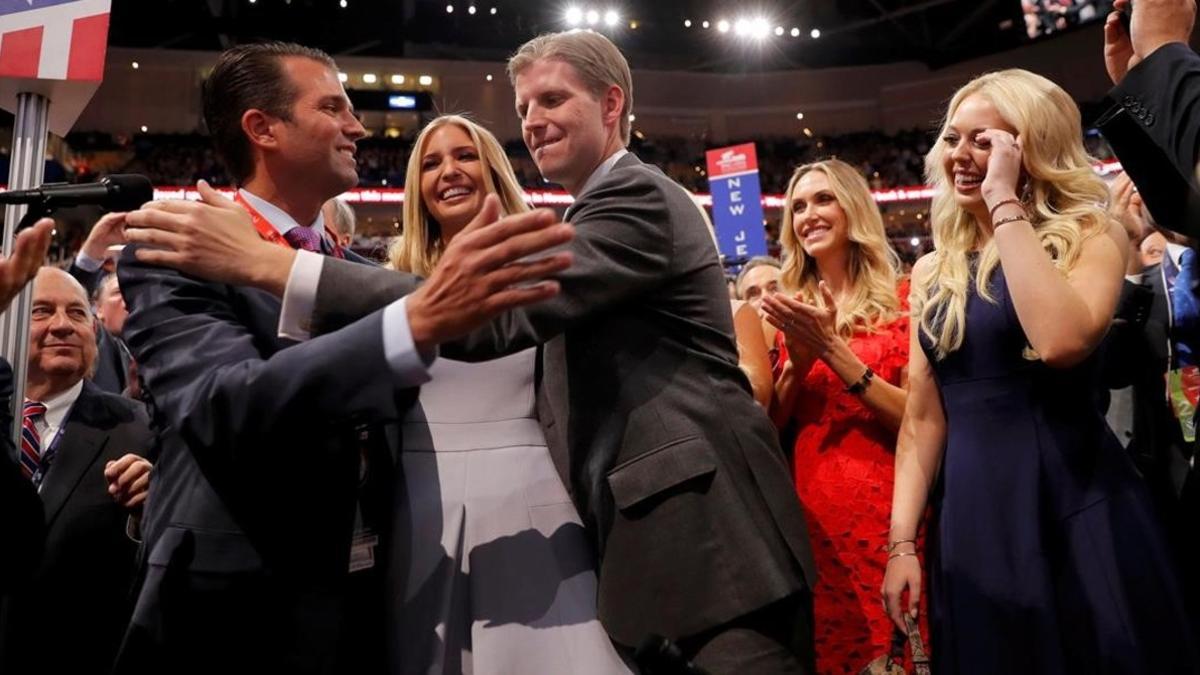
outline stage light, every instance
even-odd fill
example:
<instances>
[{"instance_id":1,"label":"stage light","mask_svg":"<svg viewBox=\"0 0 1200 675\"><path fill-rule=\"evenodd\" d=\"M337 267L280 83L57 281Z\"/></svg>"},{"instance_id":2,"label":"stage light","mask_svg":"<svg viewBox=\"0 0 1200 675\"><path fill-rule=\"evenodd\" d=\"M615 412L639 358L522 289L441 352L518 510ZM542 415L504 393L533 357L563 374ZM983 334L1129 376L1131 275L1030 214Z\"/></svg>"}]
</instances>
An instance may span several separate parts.
<instances>
[{"instance_id":1,"label":"stage light","mask_svg":"<svg viewBox=\"0 0 1200 675\"><path fill-rule=\"evenodd\" d=\"M635 30L639 28L640 23L636 20L632 20L629 22L629 26L631 30Z\"/></svg>"},{"instance_id":2,"label":"stage light","mask_svg":"<svg viewBox=\"0 0 1200 675\"><path fill-rule=\"evenodd\" d=\"M919 246L920 244L920 238L915 236L911 238L910 242L911 246L915 248Z\"/></svg>"},{"instance_id":3,"label":"stage light","mask_svg":"<svg viewBox=\"0 0 1200 675\"><path fill-rule=\"evenodd\" d=\"M470 5L467 10L470 15L472 15L476 14L477 9L474 5Z\"/></svg>"},{"instance_id":4,"label":"stage light","mask_svg":"<svg viewBox=\"0 0 1200 675\"><path fill-rule=\"evenodd\" d=\"M339 4L341 8L345 9L346 8L348 7L348 3L347 0L340 0Z\"/></svg>"},{"instance_id":5,"label":"stage light","mask_svg":"<svg viewBox=\"0 0 1200 675\"><path fill-rule=\"evenodd\" d=\"M134 60L131 64L132 69L136 69L135 70L140 68L140 66L139 62L135 61Z\"/></svg>"},{"instance_id":6,"label":"stage light","mask_svg":"<svg viewBox=\"0 0 1200 675\"><path fill-rule=\"evenodd\" d=\"M711 26L710 25L709 21L706 20L702 22L702 27L703 29L707 29Z\"/></svg>"},{"instance_id":7,"label":"stage light","mask_svg":"<svg viewBox=\"0 0 1200 675\"><path fill-rule=\"evenodd\" d=\"M684 24L685 28L689 28L693 25L690 19L685 19Z\"/></svg>"},{"instance_id":8,"label":"stage light","mask_svg":"<svg viewBox=\"0 0 1200 675\"><path fill-rule=\"evenodd\" d=\"M717 24L717 28L719 32L723 33L727 33L730 29L730 25L728 21L724 20L720 20Z\"/></svg>"},{"instance_id":9,"label":"stage light","mask_svg":"<svg viewBox=\"0 0 1200 675\"><path fill-rule=\"evenodd\" d=\"M806 128L802 129L805 136L811 138L813 135L813 131L812 133L811 129L806 127Z\"/></svg>"},{"instance_id":10,"label":"stage light","mask_svg":"<svg viewBox=\"0 0 1200 675\"><path fill-rule=\"evenodd\" d=\"M395 85L403 85L405 82L405 76L401 74L393 74L390 79L391 83Z\"/></svg>"},{"instance_id":11,"label":"stage light","mask_svg":"<svg viewBox=\"0 0 1200 675\"><path fill-rule=\"evenodd\" d=\"M418 83L422 86L429 86L433 84L433 77L426 75L421 75L418 79Z\"/></svg>"},{"instance_id":12,"label":"stage light","mask_svg":"<svg viewBox=\"0 0 1200 675\"><path fill-rule=\"evenodd\" d=\"M796 119L799 120L803 120L804 118L804 113L800 112L799 111L796 115Z\"/></svg>"},{"instance_id":13,"label":"stage light","mask_svg":"<svg viewBox=\"0 0 1200 675\"><path fill-rule=\"evenodd\" d=\"M142 133L146 133L148 132L148 128L146 125L142 125L140 128L140 129Z\"/></svg>"},{"instance_id":14,"label":"stage light","mask_svg":"<svg viewBox=\"0 0 1200 675\"><path fill-rule=\"evenodd\" d=\"M759 17L750 22L748 31L751 36L760 40L767 38L770 33L770 24L765 18Z\"/></svg>"},{"instance_id":15,"label":"stage light","mask_svg":"<svg viewBox=\"0 0 1200 675\"><path fill-rule=\"evenodd\" d=\"M604 21L607 26L612 27L616 26L620 19L618 13L614 10L607 10L604 16ZM634 27L631 23L631 28Z\"/></svg>"},{"instance_id":16,"label":"stage light","mask_svg":"<svg viewBox=\"0 0 1200 675\"><path fill-rule=\"evenodd\" d=\"M347 82L349 78L347 74L343 72L339 72L338 75L339 82L343 83Z\"/></svg>"},{"instance_id":17,"label":"stage light","mask_svg":"<svg viewBox=\"0 0 1200 675\"><path fill-rule=\"evenodd\" d=\"M486 81L491 82L493 81L493 75L489 74L487 75L486 76Z\"/></svg>"},{"instance_id":18,"label":"stage light","mask_svg":"<svg viewBox=\"0 0 1200 675\"><path fill-rule=\"evenodd\" d=\"M797 27L793 27L790 32L790 35L794 38L798 38L800 35L800 29Z\"/></svg>"},{"instance_id":19,"label":"stage light","mask_svg":"<svg viewBox=\"0 0 1200 675\"><path fill-rule=\"evenodd\" d=\"M813 28L810 34L813 39L817 39L821 37L821 32L819 29Z\"/></svg>"},{"instance_id":20,"label":"stage light","mask_svg":"<svg viewBox=\"0 0 1200 675\"><path fill-rule=\"evenodd\" d=\"M739 19L735 21L733 28L734 34L738 36L745 36L749 30L749 23L744 19Z\"/></svg>"},{"instance_id":21,"label":"stage light","mask_svg":"<svg viewBox=\"0 0 1200 675\"><path fill-rule=\"evenodd\" d=\"M372 73L367 73L362 76L363 82L367 84L375 84L378 79L376 75Z\"/></svg>"},{"instance_id":22,"label":"stage light","mask_svg":"<svg viewBox=\"0 0 1200 675\"><path fill-rule=\"evenodd\" d=\"M636 115L634 114L630 114L628 118L630 123L632 123L636 121Z\"/></svg>"},{"instance_id":23,"label":"stage light","mask_svg":"<svg viewBox=\"0 0 1200 675\"><path fill-rule=\"evenodd\" d=\"M776 26L774 32L777 37L782 37L785 33L785 29L781 26Z\"/></svg>"},{"instance_id":24,"label":"stage light","mask_svg":"<svg viewBox=\"0 0 1200 675\"><path fill-rule=\"evenodd\" d=\"M491 8L490 9L490 14L492 15L496 15L497 13L497 8L493 7Z\"/></svg>"},{"instance_id":25,"label":"stage light","mask_svg":"<svg viewBox=\"0 0 1200 675\"><path fill-rule=\"evenodd\" d=\"M253 5L254 4L256 3L256 0L249 0L249 4Z\"/></svg>"},{"instance_id":26,"label":"stage light","mask_svg":"<svg viewBox=\"0 0 1200 675\"><path fill-rule=\"evenodd\" d=\"M446 12L449 13L453 13L454 9L454 7L451 3L446 6Z\"/></svg>"},{"instance_id":27,"label":"stage light","mask_svg":"<svg viewBox=\"0 0 1200 675\"><path fill-rule=\"evenodd\" d=\"M586 14L586 21L588 25L593 25L597 24L600 20L600 13L596 10L588 10Z\"/></svg>"},{"instance_id":28,"label":"stage light","mask_svg":"<svg viewBox=\"0 0 1200 675\"><path fill-rule=\"evenodd\" d=\"M579 25L583 19L583 11L577 7L571 7L567 9L565 17L568 24L572 26Z\"/></svg>"}]
</instances>

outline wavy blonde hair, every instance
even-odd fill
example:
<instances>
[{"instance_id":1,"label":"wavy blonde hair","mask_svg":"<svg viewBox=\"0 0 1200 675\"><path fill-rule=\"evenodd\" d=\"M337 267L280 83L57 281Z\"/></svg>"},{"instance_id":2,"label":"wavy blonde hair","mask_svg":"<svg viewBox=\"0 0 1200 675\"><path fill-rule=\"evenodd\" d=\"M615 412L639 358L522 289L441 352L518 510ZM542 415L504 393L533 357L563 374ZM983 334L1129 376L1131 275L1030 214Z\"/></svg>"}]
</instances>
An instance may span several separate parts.
<instances>
[{"instance_id":1,"label":"wavy blonde hair","mask_svg":"<svg viewBox=\"0 0 1200 675\"><path fill-rule=\"evenodd\" d=\"M802 165L794 171L787 187L781 230L781 240L784 256L780 279L781 286L790 293L800 292L808 303L823 307L825 303L818 286L820 279L815 260L804 251L794 229L793 192L798 182L806 175L814 171L824 174L839 205L845 214L850 244L849 263L850 292L837 308L837 331L844 336L852 335L856 330L871 332L896 318L900 304L897 295L899 258L889 244L881 215L872 197L866 180L854 167L836 158Z\"/></svg>"},{"instance_id":2,"label":"wavy blonde hair","mask_svg":"<svg viewBox=\"0 0 1200 675\"><path fill-rule=\"evenodd\" d=\"M1080 111L1067 93L1048 79L1024 70L1012 69L984 74L959 89L950 101L939 138L945 137L954 114L967 97L978 95L986 98L1021 137L1023 175L1027 183L1022 197L1028 217L1048 255L1064 276L1076 265L1084 240L1106 231L1111 221L1106 212L1110 190L1095 173L1082 142ZM944 168L945 147L939 140L925 157L926 180L937 190L930 210L934 248L931 271L913 280L912 309L922 332L934 345L937 360L959 349L964 338L968 289L971 277L970 252L981 250L975 281L976 293L991 303L998 302L988 286L1000 259L993 239L984 240L985 235L975 217L960 207L954 199L953 179ZM1026 350L1026 358L1038 359L1033 350Z\"/></svg>"},{"instance_id":3,"label":"wavy blonde hair","mask_svg":"<svg viewBox=\"0 0 1200 675\"><path fill-rule=\"evenodd\" d=\"M440 225L430 217L421 193L421 164L428 140L434 131L449 125L459 126L467 133L479 154L485 192L499 195L503 216L530 210L511 165L502 147L493 134L477 123L462 115L447 114L435 118L419 134L410 155L406 171L405 193L402 234L393 241L388 252L388 267L427 277L436 265L444 250Z\"/></svg>"}]
</instances>

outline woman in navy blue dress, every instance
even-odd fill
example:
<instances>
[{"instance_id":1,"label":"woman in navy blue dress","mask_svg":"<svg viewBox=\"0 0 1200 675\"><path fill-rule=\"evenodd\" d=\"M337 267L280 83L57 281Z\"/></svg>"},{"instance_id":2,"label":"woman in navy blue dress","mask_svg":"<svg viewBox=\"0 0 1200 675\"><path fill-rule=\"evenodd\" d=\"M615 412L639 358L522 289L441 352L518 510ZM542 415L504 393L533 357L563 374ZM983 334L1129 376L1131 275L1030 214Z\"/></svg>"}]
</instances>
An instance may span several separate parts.
<instances>
[{"instance_id":1,"label":"woman in navy blue dress","mask_svg":"<svg viewBox=\"0 0 1200 675\"><path fill-rule=\"evenodd\" d=\"M898 442L892 521L883 591L885 608L899 625L904 611L915 615L922 569L913 541L927 504L933 508L926 562L934 673L1193 673L1198 668L1172 565L1146 491L1127 456L1091 403L1095 369L1091 354L1108 328L1119 294L1128 246L1122 228L1104 212L1108 190L1092 170L1082 145L1080 115L1071 98L1054 83L1026 71L1010 70L981 76L958 91L949 106L940 141L927 155L927 176L938 187L931 218L936 251L919 260L914 270L908 403Z\"/></svg>"}]
</instances>

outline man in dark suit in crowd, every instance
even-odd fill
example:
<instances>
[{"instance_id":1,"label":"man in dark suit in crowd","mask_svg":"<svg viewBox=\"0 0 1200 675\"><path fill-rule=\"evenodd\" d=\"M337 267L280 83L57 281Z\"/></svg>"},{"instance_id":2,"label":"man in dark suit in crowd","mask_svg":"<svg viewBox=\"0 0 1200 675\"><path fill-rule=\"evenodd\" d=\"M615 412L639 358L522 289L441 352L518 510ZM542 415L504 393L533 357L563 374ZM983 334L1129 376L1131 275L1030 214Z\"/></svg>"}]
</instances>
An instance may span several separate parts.
<instances>
[{"instance_id":1,"label":"man in dark suit in crowd","mask_svg":"<svg viewBox=\"0 0 1200 675\"><path fill-rule=\"evenodd\" d=\"M277 298L256 289L204 282L154 264L174 262L174 230L213 216L243 224L247 237L232 244L232 252L249 255L238 271L255 280L259 267L281 264L316 283L323 260L351 257L327 237L320 213L322 203L356 184L355 142L365 135L328 55L299 45L270 43L232 48L221 55L203 88L204 117L217 149L241 187L236 205L201 182L202 203L162 202L128 215L127 238L168 249L127 247L117 269L130 314L123 330L165 433L146 513L147 570L116 672L376 673L382 670L385 595L380 574L394 481L389 465L400 435L396 423L413 401L437 342L470 329L506 309L553 295L553 283L509 288L563 268L568 257L555 255L536 263L512 262L569 239L570 231L537 214L517 221L520 237L503 250L494 247L509 231L474 226L446 252L451 272L430 278L419 291L341 331L300 344L280 334L307 337L306 325L290 323ZM299 248L312 256L292 266ZM149 236L139 239L130 233L140 225ZM204 237L199 247L227 243Z\"/></svg>"},{"instance_id":2,"label":"man in dark suit in crowd","mask_svg":"<svg viewBox=\"0 0 1200 675\"><path fill-rule=\"evenodd\" d=\"M538 410L557 467L595 541L599 558L599 613L612 639L631 650L653 633L675 640L686 656L714 673L813 673L810 587L815 579L804 518L772 425L751 397L749 383L739 369L723 273L704 217L686 191L627 151L632 87L628 64L613 44L597 33L577 32L539 37L521 49L509 64L526 143L545 178L563 185L577 197L566 218L576 227L572 267L560 276L561 296L514 311L460 342L442 344L442 355L483 360L544 343ZM409 278L389 271L325 260L315 289L295 283L296 270L277 266L246 279L285 295L285 311L298 306L315 334L350 326L409 291ZM177 263L200 275L233 275L246 264L244 256L208 255L193 248L200 232L218 229L211 224L174 229ZM221 237L243 237L247 228L231 227ZM413 313L413 338L419 343L425 339ZM315 256L300 254L295 267Z\"/></svg>"},{"instance_id":3,"label":"man in dark suit in crowd","mask_svg":"<svg viewBox=\"0 0 1200 675\"><path fill-rule=\"evenodd\" d=\"M1200 57L1187 45L1195 20L1195 0L1138 0L1132 3L1130 30L1124 30L1119 14L1130 9L1131 0L1117 0L1105 26L1105 64L1114 87L1107 95L1112 107L1096 122L1158 223L1192 237L1200 236L1200 191L1196 176L1200 152Z\"/></svg>"},{"instance_id":4,"label":"man in dark suit in crowd","mask_svg":"<svg viewBox=\"0 0 1200 675\"><path fill-rule=\"evenodd\" d=\"M1103 371L1106 387L1114 390L1109 414L1110 422L1129 430L1127 434L1117 433L1143 476L1164 519L1169 539L1178 560L1187 608L1196 621L1200 607L1200 485L1194 466L1194 443L1187 440L1184 429L1196 421L1175 411L1172 401L1169 371L1187 366L1191 355L1200 345L1196 333L1200 292L1185 280L1195 276L1195 252L1182 244L1166 243L1160 262L1144 263L1136 244L1155 231L1127 174L1122 174L1113 183L1115 213L1124 225L1134 247L1113 325L1103 345ZM1129 412L1120 415L1123 405Z\"/></svg>"},{"instance_id":5,"label":"man in dark suit in crowd","mask_svg":"<svg viewBox=\"0 0 1200 675\"><path fill-rule=\"evenodd\" d=\"M123 244L125 213L104 214L93 226L67 271L83 286L95 301L96 315L100 320L100 328L97 332L98 352L95 371L89 376L99 388L110 393L128 394L131 390L130 373L132 358L120 337L126 312L114 272L105 271L105 262L110 258L109 247Z\"/></svg>"},{"instance_id":6,"label":"man in dark suit in crowd","mask_svg":"<svg viewBox=\"0 0 1200 675\"><path fill-rule=\"evenodd\" d=\"M147 492L153 436L143 405L102 391L86 379L96 357L95 322L85 290L64 271L49 267L41 269L34 283L28 375L21 447L18 451L24 478L37 488L45 515L45 549L32 580L3 597L3 617L0 621L0 670L6 673L109 673L128 618L138 545L135 519Z\"/></svg>"},{"instance_id":7,"label":"man in dark suit in crowd","mask_svg":"<svg viewBox=\"0 0 1200 675\"><path fill-rule=\"evenodd\" d=\"M45 529L41 502L32 483L21 474L15 449L11 440L13 376L12 368L7 361L0 359L0 547L5 553L0 556L0 596L27 584L40 559ZM6 311L14 297L36 274L46 256L55 222L50 219L42 219L34 227L17 234L10 257L0 259L0 312Z\"/></svg>"}]
</instances>

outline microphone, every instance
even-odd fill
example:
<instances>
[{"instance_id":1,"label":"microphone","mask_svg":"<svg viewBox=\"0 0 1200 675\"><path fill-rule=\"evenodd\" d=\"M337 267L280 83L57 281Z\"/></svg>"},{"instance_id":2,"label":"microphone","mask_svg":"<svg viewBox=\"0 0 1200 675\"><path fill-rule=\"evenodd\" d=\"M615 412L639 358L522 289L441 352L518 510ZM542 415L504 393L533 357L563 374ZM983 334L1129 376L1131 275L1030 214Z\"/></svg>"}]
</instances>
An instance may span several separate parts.
<instances>
[{"instance_id":1,"label":"microphone","mask_svg":"<svg viewBox=\"0 0 1200 675\"><path fill-rule=\"evenodd\" d=\"M96 183L80 184L52 183L25 190L13 190L0 193L0 204L26 204L37 205L45 211L81 205L98 205L109 211L129 211L138 209L145 203L153 199L153 186L147 177L136 174L113 174Z\"/></svg>"},{"instance_id":2,"label":"microphone","mask_svg":"<svg viewBox=\"0 0 1200 675\"><path fill-rule=\"evenodd\" d=\"M686 659L678 646L668 639L660 635L652 634L645 638L634 654L634 659L638 666L649 675L710 675L706 670L695 665Z\"/></svg>"}]
</instances>

